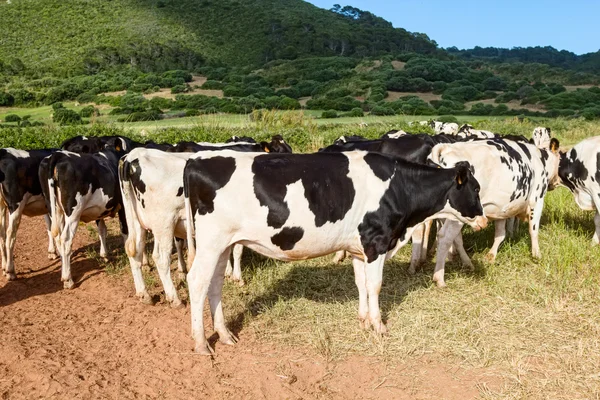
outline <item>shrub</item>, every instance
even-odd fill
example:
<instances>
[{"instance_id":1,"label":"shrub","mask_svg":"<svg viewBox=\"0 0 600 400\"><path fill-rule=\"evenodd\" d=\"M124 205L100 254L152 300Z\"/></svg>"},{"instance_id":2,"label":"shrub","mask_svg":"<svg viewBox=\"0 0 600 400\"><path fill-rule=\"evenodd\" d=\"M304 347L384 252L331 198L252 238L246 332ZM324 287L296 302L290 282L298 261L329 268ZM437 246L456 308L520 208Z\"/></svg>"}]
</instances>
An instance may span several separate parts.
<instances>
[{"instance_id":1,"label":"shrub","mask_svg":"<svg viewBox=\"0 0 600 400\"><path fill-rule=\"evenodd\" d=\"M214 80L207 80L201 87L202 89L217 90L222 90L225 86L225 84L221 82Z\"/></svg>"},{"instance_id":2,"label":"shrub","mask_svg":"<svg viewBox=\"0 0 600 400\"><path fill-rule=\"evenodd\" d=\"M327 111L323 111L321 115L321 118L337 118L338 116L337 111L335 110L325 110Z\"/></svg>"},{"instance_id":3,"label":"shrub","mask_svg":"<svg viewBox=\"0 0 600 400\"><path fill-rule=\"evenodd\" d=\"M362 117L364 116L364 112L363 111L360 107L355 107L357 108L354 108L348 112L347 116L352 117Z\"/></svg>"},{"instance_id":4,"label":"shrub","mask_svg":"<svg viewBox=\"0 0 600 400\"><path fill-rule=\"evenodd\" d=\"M192 116L196 116L200 115L200 111L198 110L192 109L189 109L185 110L185 116L187 117Z\"/></svg>"},{"instance_id":5,"label":"shrub","mask_svg":"<svg viewBox=\"0 0 600 400\"><path fill-rule=\"evenodd\" d=\"M79 111L79 115L83 118L90 118L90 117L99 115L99 111L94 106L90 105L83 108Z\"/></svg>"},{"instance_id":6,"label":"shrub","mask_svg":"<svg viewBox=\"0 0 600 400\"><path fill-rule=\"evenodd\" d=\"M5 107L11 106L13 105L15 100L14 98L11 94L4 92L0 92L0 106L7 106Z\"/></svg>"},{"instance_id":7,"label":"shrub","mask_svg":"<svg viewBox=\"0 0 600 400\"><path fill-rule=\"evenodd\" d=\"M179 93L183 93L188 91L188 86L186 85L176 85L171 88L171 93L175 94Z\"/></svg>"},{"instance_id":8,"label":"shrub","mask_svg":"<svg viewBox=\"0 0 600 400\"><path fill-rule=\"evenodd\" d=\"M448 123L458 123L458 122L457 118L451 115L442 115L437 118L436 119L441 122Z\"/></svg>"},{"instance_id":9,"label":"shrub","mask_svg":"<svg viewBox=\"0 0 600 400\"><path fill-rule=\"evenodd\" d=\"M81 117L78 113L71 109L67 109L63 107L64 108L59 108L54 110L53 117L53 122L57 123L60 125L74 125L82 123Z\"/></svg>"},{"instance_id":10,"label":"shrub","mask_svg":"<svg viewBox=\"0 0 600 400\"><path fill-rule=\"evenodd\" d=\"M378 105L378 106L373 107L372 111L371 109L371 114L381 116L390 115L394 115L395 113L393 109L388 107Z\"/></svg>"},{"instance_id":11,"label":"shrub","mask_svg":"<svg viewBox=\"0 0 600 400\"><path fill-rule=\"evenodd\" d=\"M300 109L301 107L300 103L296 99L285 96L281 96L278 107L279 109L288 110L293 110Z\"/></svg>"},{"instance_id":12,"label":"shrub","mask_svg":"<svg viewBox=\"0 0 600 400\"><path fill-rule=\"evenodd\" d=\"M60 102L56 102L58 103L53 103L51 106L54 111L56 111L56 110L64 108L64 105Z\"/></svg>"},{"instance_id":13,"label":"shrub","mask_svg":"<svg viewBox=\"0 0 600 400\"><path fill-rule=\"evenodd\" d=\"M5 122L20 122L22 118L15 114L9 114L4 117Z\"/></svg>"}]
</instances>

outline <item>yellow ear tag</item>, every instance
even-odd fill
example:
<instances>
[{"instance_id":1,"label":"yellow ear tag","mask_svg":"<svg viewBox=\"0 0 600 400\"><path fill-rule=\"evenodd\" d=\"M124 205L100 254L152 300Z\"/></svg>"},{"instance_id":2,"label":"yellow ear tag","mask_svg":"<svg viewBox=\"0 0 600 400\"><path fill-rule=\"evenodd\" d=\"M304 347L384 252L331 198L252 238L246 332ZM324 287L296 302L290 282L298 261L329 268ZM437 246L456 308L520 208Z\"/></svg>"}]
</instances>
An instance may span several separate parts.
<instances>
[{"instance_id":1,"label":"yellow ear tag","mask_svg":"<svg viewBox=\"0 0 600 400\"><path fill-rule=\"evenodd\" d=\"M115 147L116 151L121 151L120 145L119 147L118 145Z\"/></svg>"},{"instance_id":2,"label":"yellow ear tag","mask_svg":"<svg viewBox=\"0 0 600 400\"><path fill-rule=\"evenodd\" d=\"M457 181L459 185L462 185L462 181L460 176L459 175Z\"/></svg>"},{"instance_id":3,"label":"yellow ear tag","mask_svg":"<svg viewBox=\"0 0 600 400\"><path fill-rule=\"evenodd\" d=\"M269 147L264 146L266 147L263 147L264 151L268 153L271 151L267 148Z\"/></svg>"}]
</instances>

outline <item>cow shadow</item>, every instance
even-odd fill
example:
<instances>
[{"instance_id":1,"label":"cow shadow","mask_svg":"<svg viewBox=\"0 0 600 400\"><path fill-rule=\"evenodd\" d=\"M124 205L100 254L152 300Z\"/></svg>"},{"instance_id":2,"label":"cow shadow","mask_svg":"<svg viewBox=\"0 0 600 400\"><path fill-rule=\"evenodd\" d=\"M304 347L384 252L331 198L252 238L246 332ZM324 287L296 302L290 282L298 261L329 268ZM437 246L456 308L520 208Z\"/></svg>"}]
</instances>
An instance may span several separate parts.
<instances>
[{"instance_id":1,"label":"cow shadow","mask_svg":"<svg viewBox=\"0 0 600 400\"><path fill-rule=\"evenodd\" d=\"M53 260L47 260L43 266L26 272L19 268L19 260L16 260L17 281L7 281L3 276L0 279L4 279L4 284L0 289L0 307L7 306L32 297L55 293L63 290L63 284L61 280L61 264L60 257ZM83 282L103 272L104 267L103 263L99 262L99 258L92 256L99 252L100 242L97 242L81 247L74 251L71 260L71 267L72 277L75 283L75 291ZM123 251L122 238L115 235L107 238L109 260L116 258Z\"/></svg>"},{"instance_id":2,"label":"cow shadow","mask_svg":"<svg viewBox=\"0 0 600 400\"><path fill-rule=\"evenodd\" d=\"M332 255L318 259L316 266L297 263L280 279L263 294L248 301L243 309L228 320L228 327L236 334L243 330L244 325L248 319L256 317L273 308L282 301L298 299L303 299L315 302L331 304L353 302L358 311L358 290L355 283L353 266L349 258L339 264L333 264ZM389 313L403 302L406 296L416 290L428 288L433 285L432 276L435 264L435 259L430 259L413 275L408 273L409 262L401 260L398 256L386 262L383 272L383 282L379 298L380 308L383 320L387 321ZM277 268L277 262L245 249L242 264L244 268L247 283L252 284L252 279L260 279L258 275L246 272L253 269L268 267ZM455 273L473 275L478 278L485 277L485 270L480 267L479 263L475 263L475 272L462 267L458 263L447 263ZM209 339L213 343L218 336L214 335Z\"/></svg>"}]
</instances>

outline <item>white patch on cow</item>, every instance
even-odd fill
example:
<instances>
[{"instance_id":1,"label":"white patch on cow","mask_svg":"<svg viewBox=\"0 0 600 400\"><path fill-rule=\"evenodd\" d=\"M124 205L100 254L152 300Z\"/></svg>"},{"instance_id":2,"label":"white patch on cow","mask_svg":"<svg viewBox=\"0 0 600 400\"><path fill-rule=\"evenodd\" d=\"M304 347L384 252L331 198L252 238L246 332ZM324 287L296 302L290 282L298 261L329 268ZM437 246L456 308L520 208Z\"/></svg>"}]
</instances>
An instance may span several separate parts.
<instances>
[{"instance_id":1,"label":"white patch on cow","mask_svg":"<svg viewBox=\"0 0 600 400\"><path fill-rule=\"evenodd\" d=\"M393 133L387 135L388 138L393 139L397 139L408 134L408 133L402 130L398 130L397 132Z\"/></svg>"},{"instance_id":2,"label":"white patch on cow","mask_svg":"<svg viewBox=\"0 0 600 400\"><path fill-rule=\"evenodd\" d=\"M29 156L29 152L22 150L11 148L5 148L6 151L10 154L17 158L28 158Z\"/></svg>"}]
</instances>

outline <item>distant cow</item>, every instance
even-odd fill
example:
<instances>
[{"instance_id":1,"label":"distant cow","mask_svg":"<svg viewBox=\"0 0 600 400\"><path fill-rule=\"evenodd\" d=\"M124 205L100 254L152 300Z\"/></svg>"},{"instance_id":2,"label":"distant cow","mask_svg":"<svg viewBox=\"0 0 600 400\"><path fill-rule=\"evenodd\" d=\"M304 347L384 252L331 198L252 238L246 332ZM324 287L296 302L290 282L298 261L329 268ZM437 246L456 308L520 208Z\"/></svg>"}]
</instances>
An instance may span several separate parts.
<instances>
[{"instance_id":1,"label":"distant cow","mask_svg":"<svg viewBox=\"0 0 600 400\"><path fill-rule=\"evenodd\" d=\"M458 124L456 123L451 122L447 123L438 121L431 120L433 121L430 121L429 126L433 129L436 134L441 134L454 135L458 132L459 128Z\"/></svg>"},{"instance_id":2,"label":"distant cow","mask_svg":"<svg viewBox=\"0 0 600 400\"><path fill-rule=\"evenodd\" d=\"M541 257L538 241L538 231L546 193L558 184L558 141L552 138L551 149L540 149L530 144L496 138L496 139L450 144L441 144L434 147L429 158L433 162L445 168L450 167L461 161L468 161L474 169L474 175L481 184L481 201L487 218L495 221L495 239L487 257L491 263L495 260L499 246L504 241L506 220L512 217L528 220L531 239L532 255L536 258ZM438 286L445 286L444 277L444 266L447 253L453 241L457 246L464 264L472 265L462 246L462 239L455 243L463 224L456 221L446 221L439 235L436 267L433 278Z\"/></svg>"},{"instance_id":3,"label":"distant cow","mask_svg":"<svg viewBox=\"0 0 600 400\"><path fill-rule=\"evenodd\" d=\"M145 246L145 230L151 231L154 236L154 244L153 257L159 273L167 301L171 302L172 307L178 307L182 305L170 276L170 258L174 238L186 239L183 191L183 171L186 161L195 153L185 152L172 154L152 149L137 148L122 159L119 165L119 176L129 234L125 247L129 258L137 296L144 302L148 303L152 301L146 290L141 273L142 257ZM240 152L261 151L263 145L248 146L247 142L231 142L229 143L206 143L201 145L201 152L215 151L227 149ZM234 261L231 273L233 279L243 285L240 263L243 247L239 245L234 248ZM179 272L184 273L182 249L178 246ZM278 149L291 148L286 144Z\"/></svg>"},{"instance_id":4,"label":"distant cow","mask_svg":"<svg viewBox=\"0 0 600 400\"><path fill-rule=\"evenodd\" d=\"M594 217L595 231L591 244L596 245L600 243L600 136L584 139L566 153L560 152L559 174L561 182L566 187L573 193L576 204L583 210L595 210L596 212Z\"/></svg>"},{"instance_id":5,"label":"distant cow","mask_svg":"<svg viewBox=\"0 0 600 400\"><path fill-rule=\"evenodd\" d=\"M408 134L408 133L402 130L391 130L381 136L381 139L395 139L399 138Z\"/></svg>"},{"instance_id":6,"label":"distant cow","mask_svg":"<svg viewBox=\"0 0 600 400\"><path fill-rule=\"evenodd\" d=\"M208 294L215 329L223 343L234 344L237 340L226 327L222 305L222 288L226 263L233 245L240 243L268 257L289 261L317 257L339 250L347 250L352 254L356 281L359 292L359 318L363 327L372 326L377 333L384 333L386 328L382 321L378 303L384 261L409 239L413 227L427 219L443 216L457 219L479 229L486 223L478 196L479 186L466 163L450 169L440 169L403 162L384 155L359 151L333 154L323 153L289 155L285 154L257 154L224 151L198 153L188 160L184 172L184 193L186 205L189 256L193 263L187 277L190 294L192 321L192 335L196 342L196 351L205 355L214 352L205 338L203 316L204 302Z\"/></svg>"},{"instance_id":7,"label":"distant cow","mask_svg":"<svg viewBox=\"0 0 600 400\"><path fill-rule=\"evenodd\" d=\"M100 256L105 257L107 253L106 242L106 226L103 218L114 216L118 213L121 224L122 234L127 235L126 226L118 180L117 169L118 160L124 151L104 150L91 154L79 154L62 150L54 153L43 161L40 165L39 173L40 181L52 219L51 230L56 242L62 261L62 272L61 277L65 289L70 289L74 287L71 272L72 243L80 220L86 222L97 221L100 241Z\"/></svg>"},{"instance_id":8,"label":"distant cow","mask_svg":"<svg viewBox=\"0 0 600 400\"><path fill-rule=\"evenodd\" d=\"M133 148L142 146L142 144L123 136L99 136L95 137L77 136L66 140L61 145L61 149L77 153L94 153L106 149L112 149L119 152L122 151L127 152L132 150Z\"/></svg>"},{"instance_id":9,"label":"distant cow","mask_svg":"<svg viewBox=\"0 0 600 400\"><path fill-rule=\"evenodd\" d=\"M491 139L497 136L494 133L486 130L480 130L474 129L472 125L467 124L463 124L458 130L455 135L461 138L470 138L487 139Z\"/></svg>"},{"instance_id":10,"label":"distant cow","mask_svg":"<svg viewBox=\"0 0 600 400\"><path fill-rule=\"evenodd\" d=\"M2 269L8 280L16 279L14 260L14 248L18 229L22 215L31 216L45 215L49 239L48 252L49 258L55 258L55 248L50 231L50 221L47 215L47 210L38 175L38 169L41 161L57 150L32 150L28 151L11 148L0 149L0 252L2 259Z\"/></svg>"}]
</instances>

